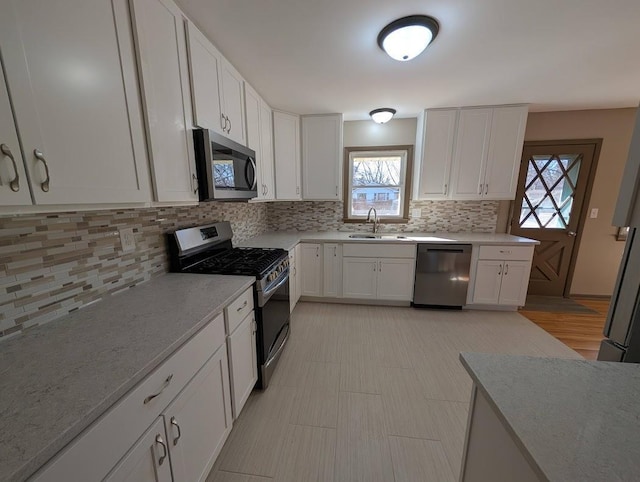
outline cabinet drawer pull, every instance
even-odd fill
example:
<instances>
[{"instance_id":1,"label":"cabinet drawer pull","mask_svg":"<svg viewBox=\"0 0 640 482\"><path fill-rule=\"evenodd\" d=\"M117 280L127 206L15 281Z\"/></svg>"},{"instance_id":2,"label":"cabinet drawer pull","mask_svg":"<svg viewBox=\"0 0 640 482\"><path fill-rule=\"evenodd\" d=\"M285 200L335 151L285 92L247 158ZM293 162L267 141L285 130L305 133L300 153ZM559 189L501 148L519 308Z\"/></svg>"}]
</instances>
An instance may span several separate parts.
<instances>
[{"instance_id":1,"label":"cabinet drawer pull","mask_svg":"<svg viewBox=\"0 0 640 482\"><path fill-rule=\"evenodd\" d=\"M172 426L176 427L178 434L173 440L173 446L177 445L178 442L181 437L181 429L175 417L171 417L170 422Z\"/></svg>"},{"instance_id":2,"label":"cabinet drawer pull","mask_svg":"<svg viewBox=\"0 0 640 482\"><path fill-rule=\"evenodd\" d=\"M14 192L19 192L19 175L16 164L15 159L9 147L5 144L0 144L0 151L7 157L11 160L14 173L15 177L10 181L9 185L10 189Z\"/></svg>"},{"instance_id":3,"label":"cabinet drawer pull","mask_svg":"<svg viewBox=\"0 0 640 482\"><path fill-rule=\"evenodd\" d=\"M158 460L158 465L162 465L168 454L168 451L163 439L161 435L160 434L156 435L155 442L163 447L163 454Z\"/></svg>"},{"instance_id":4,"label":"cabinet drawer pull","mask_svg":"<svg viewBox=\"0 0 640 482\"><path fill-rule=\"evenodd\" d=\"M236 311L239 312L243 310L247 305L248 303L246 299L243 304L238 308L237 309Z\"/></svg>"},{"instance_id":5,"label":"cabinet drawer pull","mask_svg":"<svg viewBox=\"0 0 640 482\"><path fill-rule=\"evenodd\" d=\"M159 396L169 385L173 377L173 374L170 374L165 380L160 390L156 393L148 396L144 399L143 403L146 404L153 400L155 398Z\"/></svg>"},{"instance_id":6,"label":"cabinet drawer pull","mask_svg":"<svg viewBox=\"0 0 640 482\"><path fill-rule=\"evenodd\" d=\"M45 168L46 178L41 184L41 188L43 192L49 192L50 177L49 168L43 153L39 149L34 149L34 155L37 159L43 163Z\"/></svg>"}]
</instances>

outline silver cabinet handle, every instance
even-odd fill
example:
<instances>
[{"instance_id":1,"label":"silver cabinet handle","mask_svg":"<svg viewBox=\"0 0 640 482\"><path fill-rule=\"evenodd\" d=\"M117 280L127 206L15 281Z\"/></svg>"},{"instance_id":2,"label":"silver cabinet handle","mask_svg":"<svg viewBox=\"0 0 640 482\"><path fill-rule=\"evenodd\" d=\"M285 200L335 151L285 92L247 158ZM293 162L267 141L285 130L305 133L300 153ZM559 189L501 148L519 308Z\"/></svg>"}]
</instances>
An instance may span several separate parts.
<instances>
[{"instance_id":1,"label":"silver cabinet handle","mask_svg":"<svg viewBox=\"0 0 640 482\"><path fill-rule=\"evenodd\" d=\"M173 377L173 374L170 374L165 380L160 390L156 393L148 396L144 399L143 403L146 404L153 400L155 398L159 396L169 385Z\"/></svg>"},{"instance_id":2,"label":"silver cabinet handle","mask_svg":"<svg viewBox=\"0 0 640 482\"><path fill-rule=\"evenodd\" d=\"M181 429L175 417L171 417L170 422L172 426L176 427L178 434L173 440L173 446L177 445L178 442L181 437Z\"/></svg>"},{"instance_id":3,"label":"silver cabinet handle","mask_svg":"<svg viewBox=\"0 0 640 482\"><path fill-rule=\"evenodd\" d=\"M337 257L337 246L334 246L334 257Z\"/></svg>"},{"instance_id":4,"label":"silver cabinet handle","mask_svg":"<svg viewBox=\"0 0 640 482\"><path fill-rule=\"evenodd\" d=\"M232 122L227 116L227 120L229 125L227 132L230 133L232 128Z\"/></svg>"},{"instance_id":5,"label":"silver cabinet handle","mask_svg":"<svg viewBox=\"0 0 640 482\"><path fill-rule=\"evenodd\" d=\"M505 267L504 275L507 275L508 273L508 264L506 264Z\"/></svg>"},{"instance_id":6,"label":"silver cabinet handle","mask_svg":"<svg viewBox=\"0 0 640 482\"><path fill-rule=\"evenodd\" d=\"M0 144L0 151L7 157L11 160L15 176L10 182L9 185L10 189L14 192L19 192L19 175L16 164L15 159L9 147L5 144Z\"/></svg>"},{"instance_id":7,"label":"silver cabinet handle","mask_svg":"<svg viewBox=\"0 0 640 482\"><path fill-rule=\"evenodd\" d=\"M382 261L379 261L379 272L383 271L382 270Z\"/></svg>"},{"instance_id":8,"label":"silver cabinet handle","mask_svg":"<svg viewBox=\"0 0 640 482\"><path fill-rule=\"evenodd\" d=\"M377 262L374 262L373 265L373 271L375 272L377 269Z\"/></svg>"},{"instance_id":9,"label":"silver cabinet handle","mask_svg":"<svg viewBox=\"0 0 640 482\"><path fill-rule=\"evenodd\" d=\"M483 185L481 182L479 185L478 194L481 195L482 195Z\"/></svg>"},{"instance_id":10,"label":"silver cabinet handle","mask_svg":"<svg viewBox=\"0 0 640 482\"><path fill-rule=\"evenodd\" d=\"M265 195L267 195L269 191L268 190L268 185L265 185Z\"/></svg>"},{"instance_id":11,"label":"silver cabinet handle","mask_svg":"<svg viewBox=\"0 0 640 482\"><path fill-rule=\"evenodd\" d=\"M446 182L444 185L444 189L443 194L446 195L447 193L448 188L448 184Z\"/></svg>"},{"instance_id":12,"label":"silver cabinet handle","mask_svg":"<svg viewBox=\"0 0 640 482\"><path fill-rule=\"evenodd\" d=\"M572 237L576 237L577 235L577 233L573 231L569 231L568 233L567 231L567 235Z\"/></svg>"},{"instance_id":13,"label":"silver cabinet handle","mask_svg":"<svg viewBox=\"0 0 640 482\"><path fill-rule=\"evenodd\" d=\"M255 320L256 319L252 320L252 334L256 334L257 330L257 324Z\"/></svg>"},{"instance_id":14,"label":"silver cabinet handle","mask_svg":"<svg viewBox=\"0 0 640 482\"><path fill-rule=\"evenodd\" d=\"M196 194L197 194L199 188L198 184L198 180L195 174L192 174L192 182L195 187L193 191L195 195Z\"/></svg>"},{"instance_id":15,"label":"silver cabinet handle","mask_svg":"<svg viewBox=\"0 0 640 482\"><path fill-rule=\"evenodd\" d=\"M44 156L42 152L38 149L34 149L34 155L37 159L43 163L45 168L46 178L41 184L41 188L43 192L49 192L50 176L48 165Z\"/></svg>"},{"instance_id":16,"label":"silver cabinet handle","mask_svg":"<svg viewBox=\"0 0 640 482\"><path fill-rule=\"evenodd\" d=\"M163 454L158 460L158 465L162 465L168 454L168 451L163 439L161 435L157 433L155 440L156 443L162 446L163 450Z\"/></svg>"},{"instance_id":17,"label":"silver cabinet handle","mask_svg":"<svg viewBox=\"0 0 640 482\"><path fill-rule=\"evenodd\" d=\"M300 194L300 189L298 185L296 188L296 194Z\"/></svg>"},{"instance_id":18,"label":"silver cabinet handle","mask_svg":"<svg viewBox=\"0 0 640 482\"><path fill-rule=\"evenodd\" d=\"M488 184L485 184L485 195L488 195Z\"/></svg>"},{"instance_id":19,"label":"silver cabinet handle","mask_svg":"<svg viewBox=\"0 0 640 482\"><path fill-rule=\"evenodd\" d=\"M502 275L502 273L503 265L501 264L500 263L499 268L498 275Z\"/></svg>"},{"instance_id":20,"label":"silver cabinet handle","mask_svg":"<svg viewBox=\"0 0 640 482\"><path fill-rule=\"evenodd\" d=\"M239 312L241 311L247 306L248 302L245 300L243 304L243 305L236 309L238 310L235 311Z\"/></svg>"},{"instance_id":21,"label":"silver cabinet handle","mask_svg":"<svg viewBox=\"0 0 640 482\"><path fill-rule=\"evenodd\" d=\"M226 132L226 119L224 114L222 112L221 115L221 125L223 132Z\"/></svg>"},{"instance_id":22,"label":"silver cabinet handle","mask_svg":"<svg viewBox=\"0 0 640 482\"><path fill-rule=\"evenodd\" d=\"M316 247L316 257L319 257L319 247Z\"/></svg>"},{"instance_id":23,"label":"silver cabinet handle","mask_svg":"<svg viewBox=\"0 0 640 482\"><path fill-rule=\"evenodd\" d=\"M336 198L339 194L339 188L336 184L336 191L335 189L336 194Z\"/></svg>"}]
</instances>

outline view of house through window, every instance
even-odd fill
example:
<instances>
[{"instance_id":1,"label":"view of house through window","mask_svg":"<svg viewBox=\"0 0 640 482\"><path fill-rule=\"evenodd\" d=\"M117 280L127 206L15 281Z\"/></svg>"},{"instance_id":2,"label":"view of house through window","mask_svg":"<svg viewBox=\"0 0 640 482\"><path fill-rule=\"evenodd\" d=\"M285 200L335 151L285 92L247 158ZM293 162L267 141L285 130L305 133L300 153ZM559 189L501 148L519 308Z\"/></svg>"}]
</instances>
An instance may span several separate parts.
<instances>
[{"instance_id":1,"label":"view of house through window","mask_svg":"<svg viewBox=\"0 0 640 482\"><path fill-rule=\"evenodd\" d=\"M355 219L366 218L369 208L375 208L379 218L388 219L405 219L407 215L408 196L407 185L408 160L412 152L411 146L391 146L378 148L347 148L348 156L345 156L345 162L348 162L348 188L345 200L345 219Z\"/></svg>"}]
</instances>

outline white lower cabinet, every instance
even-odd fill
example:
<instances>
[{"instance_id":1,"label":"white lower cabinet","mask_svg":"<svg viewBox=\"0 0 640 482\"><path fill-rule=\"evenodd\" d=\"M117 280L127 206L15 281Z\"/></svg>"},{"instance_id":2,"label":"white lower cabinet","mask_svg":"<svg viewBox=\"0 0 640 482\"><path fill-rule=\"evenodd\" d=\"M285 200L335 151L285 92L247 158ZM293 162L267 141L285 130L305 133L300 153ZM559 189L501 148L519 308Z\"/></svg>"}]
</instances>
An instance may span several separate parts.
<instances>
[{"instance_id":1,"label":"white lower cabinet","mask_svg":"<svg viewBox=\"0 0 640 482\"><path fill-rule=\"evenodd\" d=\"M470 304L521 306L525 305L533 254L533 246L528 247L492 246L481 246L475 256L476 260L475 273L473 283L473 293L470 300Z\"/></svg>"},{"instance_id":2,"label":"white lower cabinet","mask_svg":"<svg viewBox=\"0 0 640 482\"><path fill-rule=\"evenodd\" d=\"M256 336L256 324L254 312L251 312L227 339L229 362L229 368L231 380L231 393L233 416L234 420L238 417L257 381L258 376L257 369Z\"/></svg>"},{"instance_id":3,"label":"white lower cabinet","mask_svg":"<svg viewBox=\"0 0 640 482\"><path fill-rule=\"evenodd\" d=\"M172 477L168 449L163 417L159 417L156 421L135 444L106 478L106 482L172 482Z\"/></svg>"},{"instance_id":4,"label":"white lower cabinet","mask_svg":"<svg viewBox=\"0 0 640 482\"><path fill-rule=\"evenodd\" d=\"M342 297L342 245L334 243L325 243L323 247L323 295L326 297Z\"/></svg>"},{"instance_id":5,"label":"white lower cabinet","mask_svg":"<svg viewBox=\"0 0 640 482\"><path fill-rule=\"evenodd\" d=\"M301 256L297 263L302 267L299 276L301 276L301 295L306 296L322 296L323 290L322 278L323 264L323 246L319 244L304 243L299 245L300 247Z\"/></svg>"},{"instance_id":6,"label":"white lower cabinet","mask_svg":"<svg viewBox=\"0 0 640 482\"><path fill-rule=\"evenodd\" d=\"M379 260L377 282L377 298L387 300L409 301L413 299L413 292L415 263L415 259L401 259L388 258Z\"/></svg>"},{"instance_id":7,"label":"white lower cabinet","mask_svg":"<svg viewBox=\"0 0 640 482\"><path fill-rule=\"evenodd\" d=\"M299 300L301 296L302 290L302 283L303 269L301 261L302 255L302 244L298 244L295 248L296 269L295 290L294 307Z\"/></svg>"},{"instance_id":8,"label":"white lower cabinet","mask_svg":"<svg viewBox=\"0 0 640 482\"><path fill-rule=\"evenodd\" d=\"M343 296L346 298L373 299L377 297L377 271L378 259L374 258L351 258L345 257L343 260Z\"/></svg>"},{"instance_id":9,"label":"white lower cabinet","mask_svg":"<svg viewBox=\"0 0 640 482\"><path fill-rule=\"evenodd\" d=\"M297 246L289 250L289 267L290 273L289 282L290 304L290 313L293 312L298 299L297 294L298 289L297 276L297 261L296 256Z\"/></svg>"}]
</instances>

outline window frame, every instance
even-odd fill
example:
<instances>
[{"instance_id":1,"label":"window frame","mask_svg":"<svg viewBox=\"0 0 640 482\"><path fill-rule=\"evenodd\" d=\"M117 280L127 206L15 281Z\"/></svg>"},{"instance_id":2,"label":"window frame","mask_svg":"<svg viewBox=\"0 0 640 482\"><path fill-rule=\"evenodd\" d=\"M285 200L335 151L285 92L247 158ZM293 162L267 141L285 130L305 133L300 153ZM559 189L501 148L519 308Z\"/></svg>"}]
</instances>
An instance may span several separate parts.
<instances>
[{"instance_id":1,"label":"window frame","mask_svg":"<svg viewBox=\"0 0 640 482\"><path fill-rule=\"evenodd\" d=\"M357 223L361 224L365 222L366 217L350 217L351 195L353 189L352 180L351 157L352 153L386 153L391 152L406 151L406 157L405 164L400 172L404 171L404 181L401 188L401 196L403 196L400 213L399 217L378 217L379 223L405 223L409 222L409 210L412 188L412 175L414 160L414 145L390 145L388 146L361 146L345 147L343 158L344 167L343 198L343 223Z\"/></svg>"}]
</instances>

